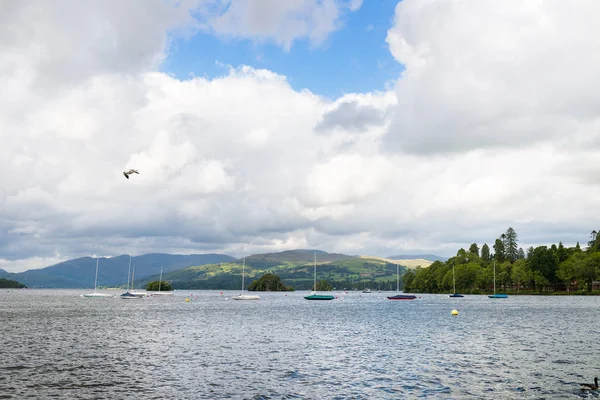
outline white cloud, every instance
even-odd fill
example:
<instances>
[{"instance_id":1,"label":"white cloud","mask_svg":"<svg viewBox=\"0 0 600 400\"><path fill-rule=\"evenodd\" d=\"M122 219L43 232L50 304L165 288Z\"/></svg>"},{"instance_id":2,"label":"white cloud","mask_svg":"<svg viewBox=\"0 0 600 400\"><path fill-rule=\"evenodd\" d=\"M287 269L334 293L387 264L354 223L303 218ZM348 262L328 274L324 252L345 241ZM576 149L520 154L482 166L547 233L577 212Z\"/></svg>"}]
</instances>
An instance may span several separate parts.
<instances>
[{"instance_id":1,"label":"white cloud","mask_svg":"<svg viewBox=\"0 0 600 400\"><path fill-rule=\"evenodd\" d=\"M205 11L208 18L208 26L218 34L227 36L249 38L257 40L272 40L289 51L294 41L298 39L308 38L314 45L319 45L334 31L340 27L340 15L346 7L353 12L358 10L362 4L362 0L339 1L335 0L288 0L284 1L276 0L219 0ZM216 12L217 16L213 16Z\"/></svg>"},{"instance_id":2,"label":"white cloud","mask_svg":"<svg viewBox=\"0 0 600 400\"><path fill-rule=\"evenodd\" d=\"M223 252L238 256L254 252L313 247L338 252L384 255L425 251L447 255L473 242L492 242L510 225L518 231L523 245L583 241L597 225L595 200L600 196L597 161L600 155L598 103L594 91L599 79L594 72L600 65L593 1L564 9L560 2L443 2L404 0L397 8L396 23L387 36L391 52L406 68L393 90L381 93L347 94L334 102L305 90L296 92L281 74L245 66L234 66L222 78L180 80L155 71L164 56L170 29L193 28L202 23L189 19L189 10L198 4L149 3L144 17L134 5L73 3L67 14L45 3L25 2L2 3L0 13L0 74L5 90L0 100L0 267L12 271L49 265L64 259L91 254ZM259 3L238 3L215 15L251 20L231 34L272 39L285 46L304 36L317 41L335 28L336 16L319 23L312 14L327 2L278 2L273 15L252 15ZM282 30L289 18L308 19L307 27L290 31ZM125 180L121 171L136 167L141 173ZM359 3L336 3L336 14ZM269 22L263 32L255 26L263 17ZM113 38L108 51L106 37Z\"/></svg>"},{"instance_id":3,"label":"white cloud","mask_svg":"<svg viewBox=\"0 0 600 400\"><path fill-rule=\"evenodd\" d=\"M591 88L600 84L597 67L600 63L600 29L594 20L600 13L600 3L593 1L578 2L576 6L560 1L516 0L498 2L493 0L467 1L406 0L397 4L395 23L388 33L387 39L393 56L406 67L395 88L400 103L386 142L391 149L412 152L459 152L471 149L490 147L512 148L546 141L551 142L581 134L598 134L597 123L600 100Z\"/></svg>"}]
</instances>

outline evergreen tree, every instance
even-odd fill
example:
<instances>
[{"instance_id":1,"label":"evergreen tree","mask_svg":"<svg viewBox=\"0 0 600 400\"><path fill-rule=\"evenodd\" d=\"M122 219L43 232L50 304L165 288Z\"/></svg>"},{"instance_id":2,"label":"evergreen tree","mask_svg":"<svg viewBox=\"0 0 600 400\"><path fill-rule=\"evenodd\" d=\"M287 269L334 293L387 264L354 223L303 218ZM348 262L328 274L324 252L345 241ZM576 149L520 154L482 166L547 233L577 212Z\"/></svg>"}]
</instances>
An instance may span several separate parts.
<instances>
[{"instance_id":1,"label":"evergreen tree","mask_svg":"<svg viewBox=\"0 0 600 400\"><path fill-rule=\"evenodd\" d=\"M559 245L557 249L557 253L556 253L559 259L559 262L564 262L568 257L568 253L564 246L563 246L562 242L559 242Z\"/></svg>"},{"instance_id":2,"label":"evergreen tree","mask_svg":"<svg viewBox=\"0 0 600 400\"><path fill-rule=\"evenodd\" d=\"M529 259L533 254L534 249L533 246L530 246L527 250L527 259Z\"/></svg>"},{"instance_id":3,"label":"evergreen tree","mask_svg":"<svg viewBox=\"0 0 600 400\"><path fill-rule=\"evenodd\" d=\"M599 251L600 249L600 235L594 230L593 230L590 235L590 240L588 243L588 248L587 250L591 252Z\"/></svg>"},{"instance_id":4,"label":"evergreen tree","mask_svg":"<svg viewBox=\"0 0 600 400\"><path fill-rule=\"evenodd\" d=\"M490 261L490 250L488 245L485 242L481 249L481 257L485 262Z\"/></svg>"},{"instance_id":5,"label":"evergreen tree","mask_svg":"<svg viewBox=\"0 0 600 400\"><path fill-rule=\"evenodd\" d=\"M504 246L505 258L512 263L518 259L518 245L517 234L515 230L511 227L509 227L504 235L504 240L503 242Z\"/></svg>"},{"instance_id":6,"label":"evergreen tree","mask_svg":"<svg viewBox=\"0 0 600 400\"><path fill-rule=\"evenodd\" d=\"M518 253L518 259L525 259L525 253L523 249L524 248L519 248Z\"/></svg>"},{"instance_id":7,"label":"evergreen tree","mask_svg":"<svg viewBox=\"0 0 600 400\"><path fill-rule=\"evenodd\" d=\"M498 239L496 239L494 246L493 245L495 251L494 258L494 260L500 262L504 262L505 258L504 244L501 238Z\"/></svg>"},{"instance_id":8,"label":"evergreen tree","mask_svg":"<svg viewBox=\"0 0 600 400\"><path fill-rule=\"evenodd\" d=\"M469 252L478 256L479 256L479 249L476 243L472 243L469 249Z\"/></svg>"}]
</instances>

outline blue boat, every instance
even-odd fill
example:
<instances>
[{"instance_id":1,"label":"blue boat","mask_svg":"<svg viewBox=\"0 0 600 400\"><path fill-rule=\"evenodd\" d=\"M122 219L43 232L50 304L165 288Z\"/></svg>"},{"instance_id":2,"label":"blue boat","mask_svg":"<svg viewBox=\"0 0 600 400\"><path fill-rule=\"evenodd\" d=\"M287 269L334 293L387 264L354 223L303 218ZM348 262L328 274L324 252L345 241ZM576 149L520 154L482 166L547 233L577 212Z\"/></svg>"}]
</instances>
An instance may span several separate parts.
<instances>
[{"instance_id":1,"label":"blue boat","mask_svg":"<svg viewBox=\"0 0 600 400\"><path fill-rule=\"evenodd\" d=\"M451 298L460 298L464 297L464 295L455 293L448 296Z\"/></svg>"}]
</instances>

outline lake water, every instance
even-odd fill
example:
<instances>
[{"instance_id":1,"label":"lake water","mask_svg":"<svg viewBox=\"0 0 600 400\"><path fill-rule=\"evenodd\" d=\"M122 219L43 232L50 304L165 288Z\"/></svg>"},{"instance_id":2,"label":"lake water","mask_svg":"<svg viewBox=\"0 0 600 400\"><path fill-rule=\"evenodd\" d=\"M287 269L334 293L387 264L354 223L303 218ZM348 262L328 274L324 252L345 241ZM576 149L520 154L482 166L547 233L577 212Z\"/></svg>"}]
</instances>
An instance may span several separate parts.
<instances>
[{"instance_id":1,"label":"lake water","mask_svg":"<svg viewBox=\"0 0 600 400\"><path fill-rule=\"evenodd\" d=\"M304 301L304 293L262 293L259 301L236 301L228 299L238 292L198 291L178 291L172 296L136 300L80 298L84 290L5 290L0 290L0 398L123 399L397 399L409 398L446 399L537 399L600 398L599 393L583 393L575 382L592 382L594 376L600 376L600 297L552 297L512 296L507 299L491 299L481 295L452 300L445 295L424 295L414 301L389 301L384 297L390 293L335 293L339 298L331 301ZM453 309L459 310L459 316L450 316Z\"/></svg>"}]
</instances>

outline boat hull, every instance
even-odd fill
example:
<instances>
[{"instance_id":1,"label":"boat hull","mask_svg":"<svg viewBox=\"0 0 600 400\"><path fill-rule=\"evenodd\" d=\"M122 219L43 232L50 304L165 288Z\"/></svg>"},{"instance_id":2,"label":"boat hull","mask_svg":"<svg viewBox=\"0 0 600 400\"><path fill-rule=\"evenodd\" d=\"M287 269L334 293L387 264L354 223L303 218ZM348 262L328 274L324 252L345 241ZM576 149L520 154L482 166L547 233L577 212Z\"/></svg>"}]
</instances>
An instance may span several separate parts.
<instances>
[{"instance_id":1,"label":"boat hull","mask_svg":"<svg viewBox=\"0 0 600 400\"><path fill-rule=\"evenodd\" d=\"M88 298L111 298L115 296L110 294L104 293L88 293L86 294L82 294L81 297Z\"/></svg>"},{"instance_id":2,"label":"boat hull","mask_svg":"<svg viewBox=\"0 0 600 400\"><path fill-rule=\"evenodd\" d=\"M259 300L260 298L260 296L256 295L240 295L232 297L233 300Z\"/></svg>"},{"instance_id":3,"label":"boat hull","mask_svg":"<svg viewBox=\"0 0 600 400\"><path fill-rule=\"evenodd\" d=\"M496 294L492 295L488 295L489 298L507 298L509 297L505 294Z\"/></svg>"},{"instance_id":4,"label":"boat hull","mask_svg":"<svg viewBox=\"0 0 600 400\"><path fill-rule=\"evenodd\" d=\"M121 294L120 297L122 299L140 299L144 297L144 295L135 293L126 292L126 293Z\"/></svg>"},{"instance_id":5,"label":"boat hull","mask_svg":"<svg viewBox=\"0 0 600 400\"><path fill-rule=\"evenodd\" d=\"M465 296L461 294L455 294L457 293L449 295L449 297L454 298L461 298Z\"/></svg>"},{"instance_id":6,"label":"boat hull","mask_svg":"<svg viewBox=\"0 0 600 400\"><path fill-rule=\"evenodd\" d=\"M416 296L414 295L397 295L393 296L388 296L387 298L390 300L412 300L416 299Z\"/></svg>"},{"instance_id":7,"label":"boat hull","mask_svg":"<svg viewBox=\"0 0 600 400\"><path fill-rule=\"evenodd\" d=\"M314 295L305 296L304 298L307 300L333 300L335 297L332 295L324 295L312 294Z\"/></svg>"}]
</instances>

